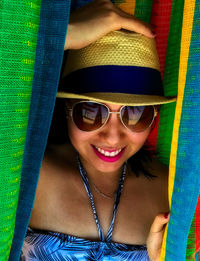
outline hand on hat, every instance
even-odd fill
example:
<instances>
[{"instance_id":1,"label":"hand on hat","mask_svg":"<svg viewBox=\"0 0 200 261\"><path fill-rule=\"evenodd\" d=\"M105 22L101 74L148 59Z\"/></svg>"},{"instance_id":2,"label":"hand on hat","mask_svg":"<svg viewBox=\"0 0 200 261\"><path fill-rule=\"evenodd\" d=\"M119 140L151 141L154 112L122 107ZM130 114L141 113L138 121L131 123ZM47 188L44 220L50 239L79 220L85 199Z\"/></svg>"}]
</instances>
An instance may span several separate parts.
<instances>
[{"instance_id":1,"label":"hand on hat","mask_svg":"<svg viewBox=\"0 0 200 261\"><path fill-rule=\"evenodd\" d=\"M110 0L95 0L78 9L70 15L70 19L64 49L80 49L87 46L112 31L123 29L136 32L152 38L156 35L152 32L151 26L135 17L128 14L124 12L120 9L115 6Z\"/></svg>"},{"instance_id":2,"label":"hand on hat","mask_svg":"<svg viewBox=\"0 0 200 261\"><path fill-rule=\"evenodd\" d=\"M158 214L155 218L150 230L147 240L147 249L149 257L151 261L160 261L161 250L162 246L163 238L165 230L166 224L168 223L170 215L168 213L168 216L165 216L165 214Z\"/></svg>"}]
</instances>

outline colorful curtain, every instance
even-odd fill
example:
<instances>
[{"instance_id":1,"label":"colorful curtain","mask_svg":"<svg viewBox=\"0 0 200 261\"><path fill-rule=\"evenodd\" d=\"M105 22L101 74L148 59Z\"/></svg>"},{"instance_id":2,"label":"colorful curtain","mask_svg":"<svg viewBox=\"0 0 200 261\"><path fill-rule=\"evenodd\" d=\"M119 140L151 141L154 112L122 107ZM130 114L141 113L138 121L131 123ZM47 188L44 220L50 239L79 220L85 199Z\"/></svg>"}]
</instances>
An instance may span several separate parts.
<instances>
[{"instance_id":1,"label":"colorful curtain","mask_svg":"<svg viewBox=\"0 0 200 261\"><path fill-rule=\"evenodd\" d=\"M1 0L0 5L0 33L1 37L0 52L0 166L0 260L7 260L14 261L18 260L31 213L41 164L46 144L51 121L62 62L64 45L70 9L70 0L37 0L33 1L27 0L14 1L8 0ZM171 215L163 243L161 260L194 260L194 256L200 248L200 200L198 201L200 190L200 123L199 119L200 107L200 2L196 0L114 0L115 4L125 11L153 24L157 35L156 39L164 84L165 95L178 95L177 104L162 105L159 122L149 140L158 152L159 157L162 162L169 165L169 199L171 210ZM72 0L72 9L85 4L89 0Z\"/></svg>"},{"instance_id":2,"label":"colorful curtain","mask_svg":"<svg viewBox=\"0 0 200 261\"><path fill-rule=\"evenodd\" d=\"M32 209L40 167L46 144L54 106L62 61L65 40L70 8L70 1L56 0L32 0L22 0L18 1L2 0L0 3L0 33L1 37L0 44L0 126L0 173L1 177L0 184L0 260L10 260L15 261L19 260L21 249Z\"/></svg>"}]
</instances>

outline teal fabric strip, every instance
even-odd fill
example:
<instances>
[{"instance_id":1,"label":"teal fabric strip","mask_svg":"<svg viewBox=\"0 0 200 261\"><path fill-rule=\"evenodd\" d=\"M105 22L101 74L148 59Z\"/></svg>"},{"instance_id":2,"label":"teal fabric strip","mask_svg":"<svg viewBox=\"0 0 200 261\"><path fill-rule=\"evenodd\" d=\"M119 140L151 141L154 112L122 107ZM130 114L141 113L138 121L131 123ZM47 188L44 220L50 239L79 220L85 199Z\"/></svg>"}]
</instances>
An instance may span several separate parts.
<instances>
[{"instance_id":1,"label":"teal fabric strip","mask_svg":"<svg viewBox=\"0 0 200 261\"><path fill-rule=\"evenodd\" d=\"M189 56L185 90L183 102L182 113L179 131L179 135L177 155L176 170L174 188L172 198L172 208L168 230L166 250L166 256L165 260L175 261L180 260L186 260L186 254L187 240L193 217L195 212L200 189L200 177L199 173L200 167L200 123L199 119L200 111L200 62L200 5L199 1L196 1L192 35Z\"/></svg>"},{"instance_id":2,"label":"teal fabric strip","mask_svg":"<svg viewBox=\"0 0 200 261\"><path fill-rule=\"evenodd\" d=\"M40 168L46 145L54 107L62 62L64 51L64 46L70 10L70 0L65 1L59 0L42 0L41 7L40 20L36 52L34 75L32 89L32 93L29 117L24 155L23 160L19 200L18 204L15 228L14 237L9 258L9 261L15 261L20 259L20 254L32 210Z\"/></svg>"}]
</instances>

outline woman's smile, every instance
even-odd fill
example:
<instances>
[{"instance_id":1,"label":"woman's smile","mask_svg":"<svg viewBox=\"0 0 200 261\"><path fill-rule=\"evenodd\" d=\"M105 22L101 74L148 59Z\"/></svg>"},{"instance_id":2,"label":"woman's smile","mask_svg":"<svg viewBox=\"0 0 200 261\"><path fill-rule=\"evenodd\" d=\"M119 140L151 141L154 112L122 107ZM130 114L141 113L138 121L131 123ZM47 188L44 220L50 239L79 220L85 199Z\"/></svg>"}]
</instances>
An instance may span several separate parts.
<instances>
[{"instance_id":1,"label":"woman's smile","mask_svg":"<svg viewBox=\"0 0 200 261\"><path fill-rule=\"evenodd\" d=\"M96 155L102 160L108 162L114 162L120 159L121 158L125 151L125 147L121 149L110 150L102 149L92 145L92 147Z\"/></svg>"},{"instance_id":2,"label":"woman's smile","mask_svg":"<svg viewBox=\"0 0 200 261\"><path fill-rule=\"evenodd\" d=\"M106 156L112 156L110 157L115 156L118 154L119 154L119 152L124 148L122 147L123 148L108 149L103 147L99 147L94 145L94 146L98 151Z\"/></svg>"}]
</instances>

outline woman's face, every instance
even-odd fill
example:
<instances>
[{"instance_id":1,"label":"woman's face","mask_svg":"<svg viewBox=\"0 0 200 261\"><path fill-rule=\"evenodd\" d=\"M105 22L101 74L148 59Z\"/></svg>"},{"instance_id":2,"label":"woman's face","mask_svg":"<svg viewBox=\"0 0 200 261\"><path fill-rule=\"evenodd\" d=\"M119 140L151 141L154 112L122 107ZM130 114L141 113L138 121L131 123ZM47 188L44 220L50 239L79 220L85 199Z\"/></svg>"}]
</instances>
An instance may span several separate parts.
<instances>
[{"instance_id":1,"label":"woman's face","mask_svg":"<svg viewBox=\"0 0 200 261\"><path fill-rule=\"evenodd\" d=\"M114 172L120 169L124 162L126 161L139 150L144 144L150 132L151 128L149 128L144 131L139 133L135 133L125 128L117 114L110 114L110 117L105 125L100 129L95 131L87 132L82 131L78 129L72 121L71 117L68 118L68 131L69 137L73 146L78 152L80 156L86 165L93 166L94 169L103 172ZM110 109L110 111L119 111L121 107L120 105L115 105L105 103ZM70 106L77 102L77 100L70 100ZM112 156L106 156L106 151L107 154L112 152Z\"/></svg>"}]
</instances>

